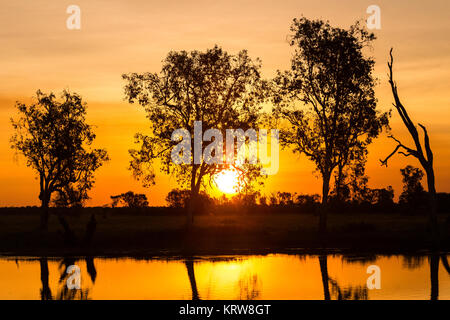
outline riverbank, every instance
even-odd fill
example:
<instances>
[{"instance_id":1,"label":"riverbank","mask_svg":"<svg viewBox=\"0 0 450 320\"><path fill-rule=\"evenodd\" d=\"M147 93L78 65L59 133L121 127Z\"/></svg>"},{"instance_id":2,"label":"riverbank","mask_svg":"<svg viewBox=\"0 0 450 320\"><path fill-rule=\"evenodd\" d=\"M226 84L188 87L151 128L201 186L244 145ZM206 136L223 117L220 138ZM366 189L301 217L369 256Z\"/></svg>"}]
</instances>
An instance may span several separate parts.
<instances>
[{"instance_id":1,"label":"riverbank","mask_svg":"<svg viewBox=\"0 0 450 320\"><path fill-rule=\"evenodd\" d=\"M81 213L64 216L76 241L69 241L56 215L50 215L48 232L40 232L38 211L24 208L6 211L0 210L0 254L19 256L120 256L205 255L288 253L354 252L381 253L409 253L423 252L431 248L427 217L396 214L330 214L329 219L327 241L325 247L317 235L318 216L311 214L255 214L218 216L208 215L196 217L193 229L190 234L186 234L184 227L185 218L181 215L156 214L149 211L117 211L105 209L83 209ZM443 214L439 216L441 228L441 251L450 251L450 236L449 214ZM89 245L86 240L87 229L91 229L92 237ZM95 217L94 230L91 218L93 213Z\"/></svg>"}]
</instances>

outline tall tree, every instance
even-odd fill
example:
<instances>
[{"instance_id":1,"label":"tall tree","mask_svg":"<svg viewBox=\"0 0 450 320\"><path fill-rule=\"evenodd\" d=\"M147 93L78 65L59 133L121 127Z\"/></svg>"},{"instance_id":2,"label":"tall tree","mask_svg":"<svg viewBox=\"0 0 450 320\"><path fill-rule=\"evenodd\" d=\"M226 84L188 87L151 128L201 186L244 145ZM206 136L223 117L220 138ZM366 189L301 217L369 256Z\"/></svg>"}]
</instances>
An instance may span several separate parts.
<instances>
[{"instance_id":1,"label":"tall tree","mask_svg":"<svg viewBox=\"0 0 450 320\"><path fill-rule=\"evenodd\" d=\"M94 173L108 158L107 152L103 149L94 149L90 148L96 136L90 125L86 123L86 105L78 94L63 91L61 95L62 101L58 101L53 93L45 94L38 90L36 103L28 105L18 102L16 106L20 117L11 120L15 132L11 139L11 147L24 155L27 161L27 166L31 167L39 176L40 191L39 196L42 208L41 221L41 229L47 229L48 223L48 209L53 194L58 194L58 203L67 203L80 202L88 198L86 192L92 188L94 181Z\"/></svg>"},{"instance_id":2,"label":"tall tree","mask_svg":"<svg viewBox=\"0 0 450 320\"><path fill-rule=\"evenodd\" d=\"M135 177L142 180L146 186L153 184L155 177L153 163L156 158L162 163L161 170L174 176L180 184L188 188L191 192L187 218L187 226L192 225L193 213L201 186L206 186L207 179L224 168L221 164L207 162L201 155L209 146L202 143L200 149L194 142L196 122L201 121L201 129L203 133L210 129L218 129L225 138L225 130L239 128L245 131L250 128L257 128L260 111L259 103L263 100L263 83L260 78L260 60L253 61L244 50L235 55L231 55L216 46L203 52L197 51L185 52L187 51L170 52L165 59L160 73L126 74L122 76L126 80L125 95L130 103L137 102L143 107L150 122L151 135L135 134L136 141L140 146L140 150L129 150L132 158L130 167ZM172 161L171 154L177 142L172 140L173 131L183 128L190 134L188 145L191 151L190 162L177 164ZM220 149L218 137L210 137L211 145L218 143ZM248 173L257 174L255 170L244 170ZM219 150L215 149L214 154L219 155ZM242 166L241 170L251 167ZM196 139L202 139L202 135Z\"/></svg>"},{"instance_id":3,"label":"tall tree","mask_svg":"<svg viewBox=\"0 0 450 320\"><path fill-rule=\"evenodd\" d=\"M412 156L418 159L426 173L427 178L428 194L430 210L429 210L429 222L431 227L433 242L436 247L439 241L439 231L437 217L437 198L435 184L435 175L433 165L434 156L431 149L429 136L426 127L419 123L418 124L423 130L424 137L423 146L420 140L418 130L408 114L399 97L397 85L393 77L393 48L390 51L390 61L388 62L389 74L389 81L394 99L394 106L398 112L403 122L414 141L415 148L407 147L400 141L393 136L390 136L397 144L394 150L384 160L380 160L383 165L387 165L389 159L398 152L399 153L407 157Z\"/></svg>"},{"instance_id":4,"label":"tall tree","mask_svg":"<svg viewBox=\"0 0 450 320\"><path fill-rule=\"evenodd\" d=\"M330 188L330 179L337 166L342 172L349 162L357 158L355 154L360 153L388 124L388 113L380 113L376 108L374 89L375 80L372 74L374 65L374 59L363 56L363 50L376 38L357 23L348 29L332 27L329 23L319 20L312 21L303 17L292 22L290 45L296 48L291 63L291 70L279 73L275 79L274 102L274 115L287 121L287 128L280 132L281 145L293 147L293 151L305 155L314 162L322 178L322 208L320 216L319 229L322 235L326 232L328 195Z\"/></svg>"}]
</instances>

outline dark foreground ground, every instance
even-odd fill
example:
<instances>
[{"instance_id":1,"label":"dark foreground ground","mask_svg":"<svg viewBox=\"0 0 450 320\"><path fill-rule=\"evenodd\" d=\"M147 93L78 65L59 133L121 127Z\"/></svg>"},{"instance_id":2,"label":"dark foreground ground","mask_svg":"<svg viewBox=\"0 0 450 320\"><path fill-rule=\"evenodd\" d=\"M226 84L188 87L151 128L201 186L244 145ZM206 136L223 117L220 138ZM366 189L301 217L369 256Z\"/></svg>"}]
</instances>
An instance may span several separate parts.
<instances>
[{"instance_id":1,"label":"dark foreground ground","mask_svg":"<svg viewBox=\"0 0 450 320\"><path fill-rule=\"evenodd\" d=\"M351 214L330 214L326 245L319 239L317 231L318 217L312 214L239 214L220 216L209 215L196 217L192 232L188 235L184 230L185 217L181 215L168 215L166 211L140 211L86 208L81 213L64 215L78 242L70 244L56 215L50 216L48 233L39 230L39 210L25 209L0 209L0 255L60 256L69 255L111 256L136 256L202 254L248 254L284 252L299 252L312 253L325 251L399 253L424 251L431 247L426 216L408 215L391 213ZM439 216L441 228L441 250L450 251L450 214L443 214ZM94 212L96 221L91 244L85 244L86 228ZM190 243L189 249L185 244Z\"/></svg>"}]
</instances>

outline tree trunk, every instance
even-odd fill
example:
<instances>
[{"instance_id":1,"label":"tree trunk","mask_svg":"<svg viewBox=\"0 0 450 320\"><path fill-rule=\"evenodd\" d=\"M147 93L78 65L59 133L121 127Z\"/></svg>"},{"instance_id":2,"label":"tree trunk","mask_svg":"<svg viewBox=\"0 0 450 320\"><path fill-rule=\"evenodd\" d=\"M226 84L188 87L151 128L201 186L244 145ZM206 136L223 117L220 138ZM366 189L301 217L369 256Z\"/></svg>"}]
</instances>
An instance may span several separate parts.
<instances>
[{"instance_id":1,"label":"tree trunk","mask_svg":"<svg viewBox=\"0 0 450 320\"><path fill-rule=\"evenodd\" d=\"M197 168L196 165L193 165L191 172L190 194L189 204L188 206L186 218L186 227L188 230L192 227L194 219L194 212L196 209L197 201L197 197L198 193L196 181Z\"/></svg>"},{"instance_id":2,"label":"tree trunk","mask_svg":"<svg viewBox=\"0 0 450 320\"><path fill-rule=\"evenodd\" d=\"M327 222L328 204L328 200L329 188L330 178L331 174L328 173L323 175L323 179L322 198L322 204L320 212L319 227L319 232L322 237L325 236L327 227Z\"/></svg>"},{"instance_id":3,"label":"tree trunk","mask_svg":"<svg viewBox=\"0 0 450 320\"><path fill-rule=\"evenodd\" d=\"M438 276L439 270L439 264L440 256L437 254L433 253L429 258L430 270L430 275L431 289L430 300L438 300L439 292L439 280Z\"/></svg>"},{"instance_id":4,"label":"tree trunk","mask_svg":"<svg viewBox=\"0 0 450 320\"><path fill-rule=\"evenodd\" d=\"M341 165L340 165L339 164L338 171L338 172L336 184L336 198L340 203L342 196L341 197L342 188L343 168Z\"/></svg>"},{"instance_id":5,"label":"tree trunk","mask_svg":"<svg viewBox=\"0 0 450 320\"><path fill-rule=\"evenodd\" d=\"M194 218L194 213L197 209L198 205L198 193L194 188L191 192L188 209L187 211L186 222L187 229L189 229L193 226Z\"/></svg>"},{"instance_id":6,"label":"tree trunk","mask_svg":"<svg viewBox=\"0 0 450 320\"><path fill-rule=\"evenodd\" d=\"M40 229L44 231L47 231L48 229L49 209L49 204L50 200L46 193L43 193L41 203L41 210L40 225Z\"/></svg>"},{"instance_id":7,"label":"tree trunk","mask_svg":"<svg viewBox=\"0 0 450 320\"><path fill-rule=\"evenodd\" d=\"M427 179L428 192L429 202L429 221L432 234L433 244L436 249L439 245L439 230L437 218L437 198L435 186L435 182L434 171L432 167L426 169Z\"/></svg>"},{"instance_id":8,"label":"tree trunk","mask_svg":"<svg viewBox=\"0 0 450 320\"><path fill-rule=\"evenodd\" d=\"M327 266L327 256L325 255L321 255L323 256L319 256L319 261L322 279L323 288L324 292L324 300L330 300L329 282Z\"/></svg>"}]
</instances>

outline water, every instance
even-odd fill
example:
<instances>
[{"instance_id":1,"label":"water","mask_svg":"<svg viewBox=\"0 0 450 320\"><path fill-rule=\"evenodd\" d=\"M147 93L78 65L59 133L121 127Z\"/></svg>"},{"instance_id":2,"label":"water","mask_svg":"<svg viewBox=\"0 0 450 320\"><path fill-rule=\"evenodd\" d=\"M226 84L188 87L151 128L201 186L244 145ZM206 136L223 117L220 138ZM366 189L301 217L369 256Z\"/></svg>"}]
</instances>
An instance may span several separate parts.
<instances>
[{"instance_id":1,"label":"water","mask_svg":"<svg viewBox=\"0 0 450 320\"><path fill-rule=\"evenodd\" d=\"M327 294L326 283L330 299L427 299L433 298L450 299L450 276L445 267L445 260L437 256L377 256L369 257L333 255L319 257L315 255L279 255L260 256L200 257L193 259L141 259L121 258L117 259L107 258L56 259L16 257L0 258L0 299L193 299L324 299ZM74 264L79 266L81 271L81 290L68 290L66 267ZM367 289L368 274L366 269L371 265L378 265L381 272L380 289Z\"/></svg>"}]
</instances>

